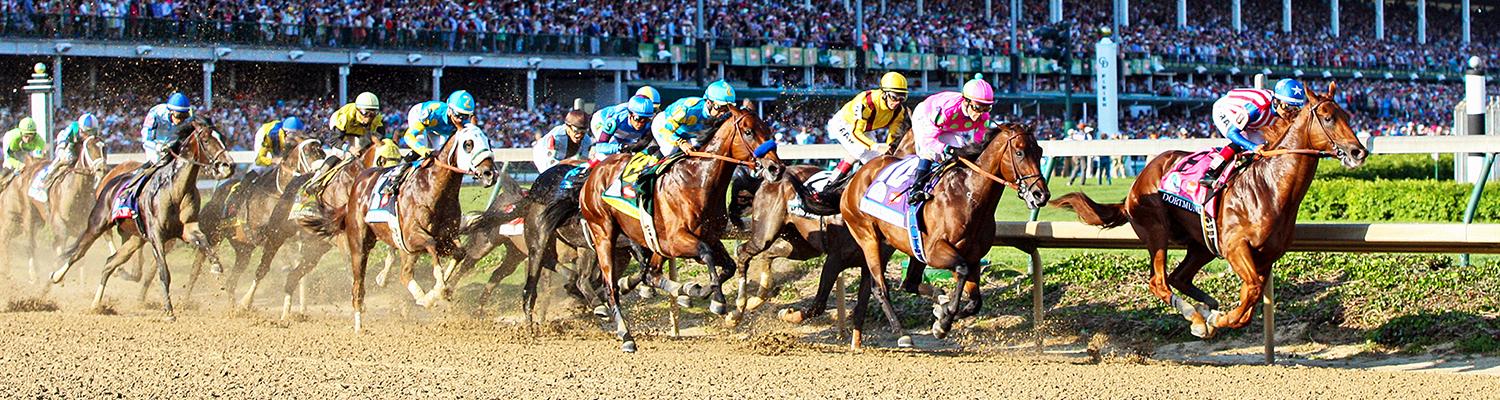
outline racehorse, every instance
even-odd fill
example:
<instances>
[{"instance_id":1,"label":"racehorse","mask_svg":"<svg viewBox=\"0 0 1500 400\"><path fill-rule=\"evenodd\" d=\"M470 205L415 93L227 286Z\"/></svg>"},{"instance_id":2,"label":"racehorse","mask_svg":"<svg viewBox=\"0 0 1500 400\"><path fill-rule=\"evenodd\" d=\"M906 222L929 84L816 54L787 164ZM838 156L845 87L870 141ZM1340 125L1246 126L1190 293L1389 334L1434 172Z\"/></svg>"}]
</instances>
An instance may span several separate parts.
<instances>
[{"instance_id":1,"label":"racehorse","mask_svg":"<svg viewBox=\"0 0 1500 400\"><path fill-rule=\"evenodd\" d=\"M129 222L113 217L114 199L132 180L133 173L141 166L137 163L125 163L115 167L105 178L99 190L82 234L70 243L61 254L64 264L51 275L52 283L59 283L65 275L84 255L93 242L111 228L125 241L107 260L92 306L99 307L110 274L148 242L156 261L157 270L163 293L163 306L168 319L175 319L170 296L170 272L164 259L171 239L181 239L209 255L212 262L218 264L213 252L198 225L199 194L196 184L200 169L206 168L211 176L220 179L228 177L233 171L233 164L212 121L200 115L179 127L172 137L181 138L164 150L168 156L158 167L142 172L150 174L135 195L139 209Z\"/></svg>"},{"instance_id":2,"label":"racehorse","mask_svg":"<svg viewBox=\"0 0 1500 400\"><path fill-rule=\"evenodd\" d=\"M1122 203L1098 204L1082 193L1070 193L1054 201L1053 205L1073 209L1084 223L1112 228L1128 222L1145 244L1153 265L1148 284L1153 295L1171 305L1192 323L1192 333L1201 338L1210 338L1221 328L1238 329L1249 323L1273 264L1284 255L1292 240L1298 209L1312 181L1320 157L1335 156L1347 169L1361 166L1368 153L1348 125L1349 114L1333 101L1336 86L1330 82L1326 95L1307 90L1308 104L1290 119L1280 121L1265 131L1268 142L1236 176L1231 177L1218 198L1218 218L1213 226L1219 233L1217 247L1242 282L1239 304L1227 313L1218 311L1220 303L1194 285L1192 281L1201 268L1216 257L1204 235L1203 220L1198 214L1167 204L1158 192L1161 180L1189 152L1166 151L1149 162ZM1166 272L1168 243L1186 243L1187 254L1170 273ZM1194 305L1171 293L1174 288L1203 305Z\"/></svg>"},{"instance_id":3,"label":"racehorse","mask_svg":"<svg viewBox=\"0 0 1500 400\"><path fill-rule=\"evenodd\" d=\"M463 177L476 174L484 187L494 184L497 175L488 139L477 127L469 125L444 141L439 150L404 181L396 195L396 230L386 223L366 222L366 214L372 207L371 193L378 193L378 185L389 168L365 170L349 189L347 206L340 210L322 209L323 213L302 217L297 222L311 232L327 238L343 232L346 239L346 250L350 253L353 285L354 330L360 332L364 298L364 277L369 252L377 240L385 242L402 254L402 279L420 306L427 306L449 292L444 284L462 255L458 239L462 217L458 197ZM424 293L412 277L412 269L418 254L427 253L433 259L435 284L432 291ZM443 256L453 260L445 270L440 266Z\"/></svg>"},{"instance_id":4,"label":"racehorse","mask_svg":"<svg viewBox=\"0 0 1500 400\"><path fill-rule=\"evenodd\" d=\"M306 139L301 141L263 173L242 175L239 179L226 181L211 195L202 212L202 227L210 246L227 239L235 253L235 259L224 288L232 294L236 286L238 275L244 271L256 246L262 249L253 280L237 306L248 310L259 284L269 270L271 262L284 244L300 232L294 223L287 218L295 198L286 191L296 177L318 169L325 157L320 140ZM189 283L189 292L199 273L205 256L198 254Z\"/></svg>"},{"instance_id":5,"label":"racehorse","mask_svg":"<svg viewBox=\"0 0 1500 400\"><path fill-rule=\"evenodd\" d=\"M105 151L101 140L92 135L82 136L78 155L71 164L59 167L64 169L52 173L61 175L45 194L45 202L30 195L34 184L39 183L40 176L50 164L50 160L33 160L17 172L18 176L4 188L0 188L0 199L4 204L0 209L0 219L9 222L0 226L0 237L21 239L0 246L0 259L12 260L9 254L12 245L21 244L22 256L27 259L32 281L40 281L41 272L36 262L36 234L45 223L52 236L54 254L61 254L61 245L68 238L77 234L86 217L95 186L107 168Z\"/></svg>"},{"instance_id":6,"label":"racehorse","mask_svg":"<svg viewBox=\"0 0 1500 400\"><path fill-rule=\"evenodd\" d=\"M655 184L660 199L652 219L659 245L652 245L639 220L605 203L602 194L620 174L631 158L630 154L613 155L592 168L581 189L577 202L559 201L549 204L542 219L542 226L562 226L565 221L581 213L604 280L610 313L616 324L616 335L622 342L622 351L635 352L636 346L619 305L619 278L624 275L626 263L621 262L616 244L622 234L633 243L647 245L634 247L645 261L641 276L653 286L672 294L711 298L710 311L722 315L728 312L721 287L734 273L733 261L720 239L727 226L725 195L735 168L740 165L751 166L770 176L781 176L782 163L775 153L769 127L752 113L731 108L730 115L708 141L703 151L688 152L683 159L661 174ZM706 290L697 284L683 285L662 275L662 265L667 258L697 257L708 266L710 285Z\"/></svg>"},{"instance_id":7,"label":"racehorse","mask_svg":"<svg viewBox=\"0 0 1500 400\"><path fill-rule=\"evenodd\" d=\"M1036 141L1031 127L1006 123L988 129L984 140L958 148L952 160L953 166L934 178L933 197L920 212L926 230L921 235L927 267L954 270L957 287L977 287L981 273L979 262L992 246L994 213L1004 188L1009 187L1017 191L1017 195L1033 209L1043 206L1050 196L1039 167L1042 150ZM841 216L864 256L866 268L861 270L861 279L853 316L854 323L851 348L861 348L863 318L872 289L894 333L902 333L884 278L885 263L894 248L910 255L914 253L907 229L873 217L860 210L859 203L881 170L900 159L890 156L882 156L873 160L855 173L841 199ZM939 317L933 324L934 337L944 338L958 315L964 292L976 296L977 290L957 290L951 299L935 308ZM897 346L910 347L910 338L902 334ZM973 301L976 313L979 299Z\"/></svg>"}]
</instances>

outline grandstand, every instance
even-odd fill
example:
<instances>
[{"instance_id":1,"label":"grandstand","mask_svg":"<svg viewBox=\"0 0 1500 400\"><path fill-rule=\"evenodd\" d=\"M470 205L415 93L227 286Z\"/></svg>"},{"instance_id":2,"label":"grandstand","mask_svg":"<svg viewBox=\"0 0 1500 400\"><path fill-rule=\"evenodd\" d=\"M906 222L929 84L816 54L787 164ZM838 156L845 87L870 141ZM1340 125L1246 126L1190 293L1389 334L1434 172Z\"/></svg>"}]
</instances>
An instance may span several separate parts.
<instances>
[{"instance_id":1,"label":"grandstand","mask_svg":"<svg viewBox=\"0 0 1500 400\"><path fill-rule=\"evenodd\" d=\"M87 110L102 114L116 149L133 148L135 118L174 89L191 93L200 109L224 121L237 147L246 147L252 127L276 115L301 115L317 123L351 92L373 90L386 99L387 116L397 123L408 105L460 87L474 91L482 101L481 117L502 146L523 147L557 120L574 97L594 105L619 101L634 87L649 84L661 87L669 98L694 94L701 80L727 78L758 104L785 141L822 143L822 124L840 102L888 69L908 74L921 95L952 87L977 72L1007 91L996 108L1009 118L1037 123L1046 137L1059 138L1077 121L1089 122L1093 112L1092 63L1074 63L1063 70L1057 61L1040 57L1048 48L1044 27L1060 27L1073 37L1065 52L1073 58L1089 59L1103 28L1110 27L1119 46L1123 137L1200 137L1210 135L1206 106L1219 92L1249 84L1252 75L1299 76L1317 87L1332 79L1344 88L1339 100L1357 114L1353 125L1365 135L1448 135L1454 106L1460 97L1463 60L1475 54L1494 64L1500 51L1500 35L1480 27L1500 26L1500 1L1176 0L1050 1L837 0L705 1L701 17L696 3L653 0L429 2L131 0L67 1L5 0L0 36L0 67L19 77L35 62L50 63L58 84L60 119ZM1 122L12 125L25 102L14 92L0 102Z\"/></svg>"}]
</instances>

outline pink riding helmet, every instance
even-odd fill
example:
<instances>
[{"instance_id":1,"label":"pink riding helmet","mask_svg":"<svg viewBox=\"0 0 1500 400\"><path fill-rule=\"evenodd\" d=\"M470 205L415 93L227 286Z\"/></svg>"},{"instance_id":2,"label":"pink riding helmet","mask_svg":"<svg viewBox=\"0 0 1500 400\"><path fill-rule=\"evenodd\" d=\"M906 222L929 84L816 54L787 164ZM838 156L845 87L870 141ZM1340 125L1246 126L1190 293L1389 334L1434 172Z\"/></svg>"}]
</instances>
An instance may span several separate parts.
<instances>
[{"instance_id":1,"label":"pink riding helmet","mask_svg":"<svg viewBox=\"0 0 1500 400\"><path fill-rule=\"evenodd\" d=\"M994 103L994 92L992 86L986 81L979 79L973 79L964 84L962 92L964 97L970 100L983 104L990 104Z\"/></svg>"}]
</instances>

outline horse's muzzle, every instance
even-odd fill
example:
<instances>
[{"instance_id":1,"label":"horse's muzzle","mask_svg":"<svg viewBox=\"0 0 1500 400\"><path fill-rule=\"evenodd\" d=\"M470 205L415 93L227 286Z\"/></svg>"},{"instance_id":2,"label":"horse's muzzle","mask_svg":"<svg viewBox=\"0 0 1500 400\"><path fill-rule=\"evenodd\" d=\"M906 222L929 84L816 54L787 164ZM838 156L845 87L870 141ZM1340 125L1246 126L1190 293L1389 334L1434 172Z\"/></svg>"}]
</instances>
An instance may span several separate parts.
<instances>
[{"instance_id":1,"label":"horse's muzzle","mask_svg":"<svg viewBox=\"0 0 1500 400\"><path fill-rule=\"evenodd\" d=\"M213 174L216 179L226 179L232 175L234 170L234 164L227 162L217 162L213 164Z\"/></svg>"},{"instance_id":2,"label":"horse's muzzle","mask_svg":"<svg viewBox=\"0 0 1500 400\"><path fill-rule=\"evenodd\" d=\"M1339 159L1343 166L1350 169L1356 168L1362 165L1369 154L1362 146L1355 145L1353 146L1339 146L1334 146L1335 154Z\"/></svg>"}]
</instances>

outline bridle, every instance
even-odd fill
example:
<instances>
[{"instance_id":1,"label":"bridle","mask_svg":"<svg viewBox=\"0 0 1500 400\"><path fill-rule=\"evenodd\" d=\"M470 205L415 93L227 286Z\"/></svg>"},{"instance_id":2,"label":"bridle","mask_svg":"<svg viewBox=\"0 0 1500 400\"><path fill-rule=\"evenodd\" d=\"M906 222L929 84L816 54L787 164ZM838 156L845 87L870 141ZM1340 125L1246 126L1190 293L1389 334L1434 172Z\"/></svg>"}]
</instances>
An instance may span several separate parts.
<instances>
[{"instance_id":1,"label":"bridle","mask_svg":"<svg viewBox=\"0 0 1500 400\"><path fill-rule=\"evenodd\" d=\"M1346 154L1343 150L1333 145L1335 143L1329 130L1324 121L1314 121L1319 131L1334 149L1332 152L1328 151L1308 149L1281 149L1263 150L1264 146L1255 152L1255 156L1266 158L1284 155L1301 155L1312 156L1320 158L1331 157L1343 158ZM1321 100L1315 104L1310 104L1304 107L1309 116L1308 118L1317 119L1316 113L1316 109L1329 102L1326 100ZM1283 141L1287 135L1283 135ZM1280 140L1276 145L1280 146Z\"/></svg>"},{"instance_id":2,"label":"bridle","mask_svg":"<svg viewBox=\"0 0 1500 400\"><path fill-rule=\"evenodd\" d=\"M199 126L195 126L194 131L182 140L192 139L195 150L195 154L202 156L205 152L205 146L202 138L198 136L203 132L212 132L212 130ZM199 167L208 168L213 168L212 161L200 161L196 159L183 157L180 153L170 147L165 150L175 158L182 160ZM218 151L205 159L210 160L227 159L227 150L221 145Z\"/></svg>"},{"instance_id":3,"label":"bridle","mask_svg":"<svg viewBox=\"0 0 1500 400\"><path fill-rule=\"evenodd\" d=\"M711 159L728 163L744 166L748 168L756 168L756 162L762 158L754 156L752 151L752 160L742 160L735 158L712 153L692 150L685 150L684 154L690 157ZM744 119L744 116L735 116L731 117L736 121L732 127L737 131L732 134L736 141L743 145L748 149L753 149L749 144L748 140L744 139L744 134L753 130L742 126L737 122Z\"/></svg>"},{"instance_id":4,"label":"bridle","mask_svg":"<svg viewBox=\"0 0 1500 400\"><path fill-rule=\"evenodd\" d=\"M1018 177L1014 182L992 174L965 158L955 156L958 160L972 171L997 183L1022 193L1032 190L1041 180L1042 174L1038 173ZM1014 134L1007 138L1002 150L1010 159L1012 174L1020 175L1020 164L1025 154L1019 157L1014 154L1013 150L1016 146L1014 140L1020 138L1021 134Z\"/></svg>"}]
</instances>

